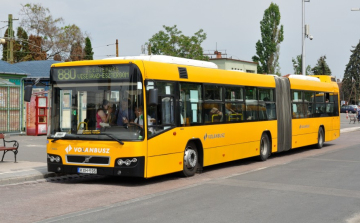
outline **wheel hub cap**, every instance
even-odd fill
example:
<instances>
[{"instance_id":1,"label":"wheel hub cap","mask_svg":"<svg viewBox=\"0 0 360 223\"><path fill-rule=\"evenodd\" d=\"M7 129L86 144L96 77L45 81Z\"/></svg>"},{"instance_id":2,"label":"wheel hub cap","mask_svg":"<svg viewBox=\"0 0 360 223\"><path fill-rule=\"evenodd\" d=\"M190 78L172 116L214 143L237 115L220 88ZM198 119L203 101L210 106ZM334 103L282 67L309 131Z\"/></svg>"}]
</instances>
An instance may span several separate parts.
<instances>
[{"instance_id":1,"label":"wheel hub cap","mask_svg":"<svg viewBox=\"0 0 360 223\"><path fill-rule=\"evenodd\" d=\"M187 148L186 152L185 150L184 158L184 162L186 167L189 168L194 168L196 166L197 160L197 155L195 151L190 148Z\"/></svg>"}]
</instances>

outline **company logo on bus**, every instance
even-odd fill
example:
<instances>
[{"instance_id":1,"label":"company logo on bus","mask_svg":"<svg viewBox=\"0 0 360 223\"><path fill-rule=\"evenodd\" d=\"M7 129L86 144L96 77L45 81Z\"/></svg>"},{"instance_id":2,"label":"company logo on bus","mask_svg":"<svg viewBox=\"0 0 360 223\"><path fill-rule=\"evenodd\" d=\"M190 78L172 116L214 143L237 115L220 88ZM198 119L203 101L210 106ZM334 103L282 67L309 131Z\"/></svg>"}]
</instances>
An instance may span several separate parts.
<instances>
[{"instance_id":1,"label":"company logo on bus","mask_svg":"<svg viewBox=\"0 0 360 223\"><path fill-rule=\"evenodd\" d=\"M310 125L301 125L300 124L299 129L310 128Z\"/></svg>"},{"instance_id":2,"label":"company logo on bus","mask_svg":"<svg viewBox=\"0 0 360 223\"><path fill-rule=\"evenodd\" d=\"M66 153L69 153L72 149L71 145L69 145L69 146L65 148Z\"/></svg>"},{"instance_id":3,"label":"company logo on bus","mask_svg":"<svg viewBox=\"0 0 360 223\"><path fill-rule=\"evenodd\" d=\"M206 132L204 136L204 141L207 139L212 139L221 138L225 138L225 133L215 134L209 134L209 136Z\"/></svg>"},{"instance_id":4,"label":"company logo on bus","mask_svg":"<svg viewBox=\"0 0 360 223\"><path fill-rule=\"evenodd\" d=\"M110 148L86 148L76 147L72 148L70 144L69 146L65 148L66 153L68 153L73 150L74 153L104 153L109 154L110 152Z\"/></svg>"}]
</instances>

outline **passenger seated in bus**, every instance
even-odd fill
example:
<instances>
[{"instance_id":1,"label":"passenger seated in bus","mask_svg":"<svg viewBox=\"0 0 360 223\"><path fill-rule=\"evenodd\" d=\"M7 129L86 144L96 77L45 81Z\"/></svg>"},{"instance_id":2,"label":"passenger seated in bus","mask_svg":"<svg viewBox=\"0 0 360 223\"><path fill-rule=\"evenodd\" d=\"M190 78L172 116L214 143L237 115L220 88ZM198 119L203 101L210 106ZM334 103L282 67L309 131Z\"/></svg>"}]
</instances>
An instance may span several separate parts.
<instances>
[{"instance_id":1,"label":"passenger seated in bus","mask_svg":"<svg viewBox=\"0 0 360 223\"><path fill-rule=\"evenodd\" d=\"M218 108L214 107L210 110L210 114L211 122L218 122L220 121L221 123L223 116L223 114Z\"/></svg>"},{"instance_id":2,"label":"passenger seated in bus","mask_svg":"<svg viewBox=\"0 0 360 223\"><path fill-rule=\"evenodd\" d=\"M121 108L118 109L116 113L117 118L117 122L116 122L118 126L123 126L134 120L134 116L132 111L131 110L128 105L130 100L126 99L124 99L121 103Z\"/></svg>"},{"instance_id":3,"label":"passenger seated in bus","mask_svg":"<svg viewBox=\"0 0 360 223\"><path fill-rule=\"evenodd\" d=\"M109 118L109 117L106 113L109 106L109 101L105 99L104 99L102 104L99 107L96 114L96 120L97 122L96 126L96 130L100 130L101 128L100 122L101 123L107 123Z\"/></svg>"},{"instance_id":4,"label":"passenger seated in bus","mask_svg":"<svg viewBox=\"0 0 360 223\"><path fill-rule=\"evenodd\" d=\"M143 108L140 106L136 107L135 108L135 113L136 117L133 123L132 121L131 123L137 125L142 128L143 128L144 122L143 112ZM153 124L153 120L155 120L148 115L147 118L148 122L148 126L154 125ZM149 128L149 130L152 134L154 132L153 129L154 128Z\"/></svg>"},{"instance_id":5,"label":"passenger seated in bus","mask_svg":"<svg viewBox=\"0 0 360 223\"><path fill-rule=\"evenodd\" d=\"M113 106L108 106L108 117L109 115L108 121L109 125L114 126L112 125L116 125L116 112L115 114L116 110L116 106L114 103Z\"/></svg>"}]
</instances>

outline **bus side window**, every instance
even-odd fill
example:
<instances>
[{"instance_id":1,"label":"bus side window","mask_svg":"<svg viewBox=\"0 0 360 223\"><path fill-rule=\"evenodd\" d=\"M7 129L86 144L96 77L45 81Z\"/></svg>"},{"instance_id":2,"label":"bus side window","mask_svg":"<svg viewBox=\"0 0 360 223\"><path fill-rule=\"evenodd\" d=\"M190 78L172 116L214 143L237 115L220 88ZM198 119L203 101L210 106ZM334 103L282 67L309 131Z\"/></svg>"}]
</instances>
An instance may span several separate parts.
<instances>
[{"instance_id":1,"label":"bus side window","mask_svg":"<svg viewBox=\"0 0 360 223\"><path fill-rule=\"evenodd\" d=\"M202 115L201 117L202 111L202 89L201 84L185 83L179 83L180 93L180 100L182 103L182 107L180 107L180 125L181 123L181 119L184 120L185 125L187 126L195 124L202 123Z\"/></svg>"}]
</instances>

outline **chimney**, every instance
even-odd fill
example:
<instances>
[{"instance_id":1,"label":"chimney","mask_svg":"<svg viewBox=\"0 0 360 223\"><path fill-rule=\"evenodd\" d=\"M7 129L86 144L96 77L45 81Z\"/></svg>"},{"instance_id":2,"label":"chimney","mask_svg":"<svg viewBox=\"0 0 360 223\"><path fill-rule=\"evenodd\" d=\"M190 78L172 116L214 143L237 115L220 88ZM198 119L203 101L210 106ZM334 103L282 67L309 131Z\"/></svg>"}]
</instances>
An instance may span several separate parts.
<instances>
[{"instance_id":1,"label":"chimney","mask_svg":"<svg viewBox=\"0 0 360 223\"><path fill-rule=\"evenodd\" d=\"M215 51L214 53L216 56L216 58L222 58L221 53L222 52Z\"/></svg>"}]
</instances>

